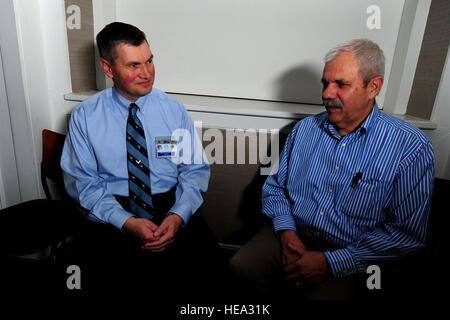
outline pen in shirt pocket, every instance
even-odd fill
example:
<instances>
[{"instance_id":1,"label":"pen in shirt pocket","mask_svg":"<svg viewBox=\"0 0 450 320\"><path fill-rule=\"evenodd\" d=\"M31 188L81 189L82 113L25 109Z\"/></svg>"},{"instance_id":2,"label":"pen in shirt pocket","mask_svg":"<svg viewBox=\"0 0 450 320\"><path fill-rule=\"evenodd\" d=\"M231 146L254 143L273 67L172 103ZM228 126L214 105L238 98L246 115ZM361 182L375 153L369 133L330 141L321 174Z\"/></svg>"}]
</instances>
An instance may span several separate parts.
<instances>
[{"instance_id":1,"label":"pen in shirt pocket","mask_svg":"<svg viewBox=\"0 0 450 320\"><path fill-rule=\"evenodd\" d=\"M362 172L357 172L353 178L352 180L351 187L354 188L356 187L359 181L360 180L361 180L363 175Z\"/></svg>"}]
</instances>

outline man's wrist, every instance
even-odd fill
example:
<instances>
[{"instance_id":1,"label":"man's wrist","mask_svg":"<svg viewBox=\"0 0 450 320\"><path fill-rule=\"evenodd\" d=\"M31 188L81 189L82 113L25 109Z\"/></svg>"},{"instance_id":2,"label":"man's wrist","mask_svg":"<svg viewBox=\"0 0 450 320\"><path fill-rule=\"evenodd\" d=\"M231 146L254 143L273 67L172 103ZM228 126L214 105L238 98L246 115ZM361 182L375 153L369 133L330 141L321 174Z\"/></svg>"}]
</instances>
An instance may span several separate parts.
<instances>
[{"instance_id":1,"label":"man's wrist","mask_svg":"<svg viewBox=\"0 0 450 320\"><path fill-rule=\"evenodd\" d=\"M169 212L169 216L173 218L171 219L175 219L174 220L178 229L179 228L184 224L184 221L182 217L176 213L171 212L170 214Z\"/></svg>"},{"instance_id":2,"label":"man's wrist","mask_svg":"<svg viewBox=\"0 0 450 320\"><path fill-rule=\"evenodd\" d=\"M279 230L278 233L279 238L283 240L284 239L289 238L293 236L297 236L297 234L295 230L287 229L283 230Z\"/></svg>"},{"instance_id":3,"label":"man's wrist","mask_svg":"<svg viewBox=\"0 0 450 320\"><path fill-rule=\"evenodd\" d=\"M128 218L123 224L121 229L119 230L124 233L129 232L130 228L132 224L136 218L135 216L132 216Z\"/></svg>"}]
</instances>

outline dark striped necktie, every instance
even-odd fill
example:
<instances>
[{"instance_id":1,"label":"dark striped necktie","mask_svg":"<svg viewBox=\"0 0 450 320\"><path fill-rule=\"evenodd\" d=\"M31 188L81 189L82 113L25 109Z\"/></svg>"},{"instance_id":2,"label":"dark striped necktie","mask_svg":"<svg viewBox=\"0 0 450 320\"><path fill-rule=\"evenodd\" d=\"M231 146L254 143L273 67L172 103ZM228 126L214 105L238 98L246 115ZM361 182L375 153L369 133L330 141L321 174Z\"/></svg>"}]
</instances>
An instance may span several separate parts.
<instances>
[{"instance_id":1,"label":"dark striped necktie","mask_svg":"<svg viewBox=\"0 0 450 320\"><path fill-rule=\"evenodd\" d=\"M129 113L127 125L127 151L129 182L129 190L130 208L133 213L142 218L153 219L153 208L150 185L150 178L149 161L145 136L142 124L136 114L139 107L136 104L132 103L129 108Z\"/></svg>"}]
</instances>

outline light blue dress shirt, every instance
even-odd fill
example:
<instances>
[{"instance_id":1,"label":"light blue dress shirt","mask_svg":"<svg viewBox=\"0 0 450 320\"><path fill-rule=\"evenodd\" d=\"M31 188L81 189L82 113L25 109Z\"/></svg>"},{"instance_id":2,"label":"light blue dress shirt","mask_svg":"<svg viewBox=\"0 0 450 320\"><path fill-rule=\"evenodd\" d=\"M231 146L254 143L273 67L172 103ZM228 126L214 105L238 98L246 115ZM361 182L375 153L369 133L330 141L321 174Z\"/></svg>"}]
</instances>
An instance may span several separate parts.
<instances>
[{"instance_id":1,"label":"light blue dress shirt","mask_svg":"<svg viewBox=\"0 0 450 320\"><path fill-rule=\"evenodd\" d=\"M113 87L91 97L79 105L72 113L61 160L65 185L69 195L88 211L88 218L96 222L109 223L121 229L126 220L134 215L122 208L113 195L128 196L128 180L126 140L126 127L130 102L118 93ZM135 102L139 107L137 114L144 128L150 165L150 183L152 194L166 193L176 185L176 201L169 212L179 214L186 223L203 202L201 192L206 192L210 175L209 166L205 160L203 149L191 119L182 104L155 88L149 94L140 98ZM157 157L156 140L162 137L170 137L176 140L179 153L177 157Z\"/></svg>"},{"instance_id":2,"label":"light blue dress shirt","mask_svg":"<svg viewBox=\"0 0 450 320\"><path fill-rule=\"evenodd\" d=\"M288 138L279 160L279 171L267 179L262 192L263 212L272 218L275 230L300 230L308 231L342 249L325 252L325 256L333 274L338 277L365 272L368 265L384 260L394 259L410 253L416 249L424 246L434 174L434 157L431 143L421 131L405 122L381 112L375 103L373 110L357 130L341 138L329 120L326 112L306 118L297 123Z\"/></svg>"}]
</instances>

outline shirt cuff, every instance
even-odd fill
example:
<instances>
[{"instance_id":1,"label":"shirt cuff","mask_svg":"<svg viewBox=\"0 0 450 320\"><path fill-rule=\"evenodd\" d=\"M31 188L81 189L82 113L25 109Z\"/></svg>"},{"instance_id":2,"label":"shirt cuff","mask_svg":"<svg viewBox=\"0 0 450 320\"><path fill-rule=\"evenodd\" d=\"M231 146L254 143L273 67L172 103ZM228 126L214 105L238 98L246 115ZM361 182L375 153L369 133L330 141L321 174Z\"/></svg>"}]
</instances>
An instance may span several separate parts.
<instances>
[{"instance_id":1,"label":"shirt cuff","mask_svg":"<svg viewBox=\"0 0 450 320\"><path fill-rule=\"evenodd\" d=\"M326 258L333 275L338 278L347 276L361 272L360 267L354 258L352 254L348 248L339 249L334 251L330 251L324 252Z\"/></svg>"},{"instance_id":2,"label":"shirt cuff","mask_svg":"<svg viewBox=\"0 0 450 320\"><path fill-rule=\"evenodd\" d=\"M191 208L185 205L176 202L169 211L170 213L174 213L178 215L183 219L184 225L186 225L192 215Z\"/></svg>"},{"instance_id":3,"label":"shirt cuff","mask_svg":"<svg viewBox=\"0 0 450 320\"><path fill-rule=\"evenodd\" d=\"M276 216L272 219L274 227L274 230L277 232L283 230L292 230L297 231L296 224L292 215L279 215L281 216Z\"/></svg>"},{"instance_id":4,"label":"shirt cuff","mask_svg":"<svg viewBox=\"0 0 450 320\"><path fill-rule=\"evenodd\" d=\"M111 224L120 230L122 230L123 224L131 217L135 217L134 215L125 210L121 210L119 211L113 213L115 214L111 214L110 218L109 219L109 223Z\"/></svg>"}]
</instances>

